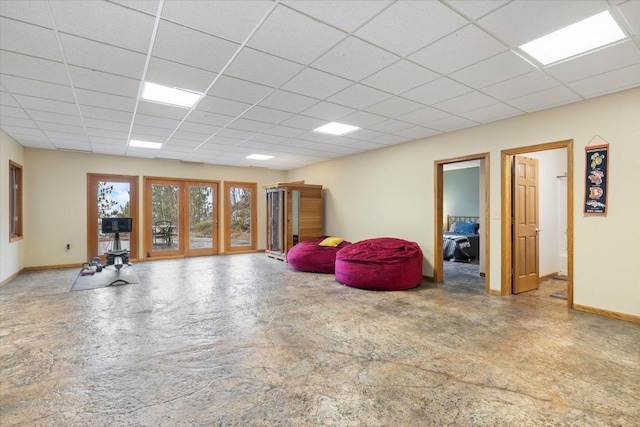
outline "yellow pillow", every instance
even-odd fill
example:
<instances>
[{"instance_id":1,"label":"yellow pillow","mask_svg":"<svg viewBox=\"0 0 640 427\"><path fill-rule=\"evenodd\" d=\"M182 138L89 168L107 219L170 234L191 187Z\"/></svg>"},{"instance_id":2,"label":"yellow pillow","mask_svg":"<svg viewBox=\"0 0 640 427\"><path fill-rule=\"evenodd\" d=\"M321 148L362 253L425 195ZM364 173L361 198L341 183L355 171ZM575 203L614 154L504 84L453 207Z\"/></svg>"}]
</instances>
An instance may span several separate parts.
<instances>
[{"instance_id":1,"label":"yellow pillow","mask_svg":"<svg viewBox=\"0 0 640 427\"><path fill-rule=\"evenodd\" d=\"M345 240L343 238L335 237L328 237L321 242L320 241L319 246L325 246L336 247Z\"/></svg>"}]
</instances>

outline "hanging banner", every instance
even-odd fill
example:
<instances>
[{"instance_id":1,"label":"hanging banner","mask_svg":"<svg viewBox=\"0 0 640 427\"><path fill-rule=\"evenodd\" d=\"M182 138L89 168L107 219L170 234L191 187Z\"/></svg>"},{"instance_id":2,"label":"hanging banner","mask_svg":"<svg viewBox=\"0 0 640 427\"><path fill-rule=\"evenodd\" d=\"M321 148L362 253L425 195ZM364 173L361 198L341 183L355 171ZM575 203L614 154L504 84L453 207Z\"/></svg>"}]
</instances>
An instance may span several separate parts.
<instances>
[{"instance_id":1,"label":"hanging banner","mask_svg":"<svg viewBox=\"0 0 640 427\"><path fill-rule=\"evenodd\" d=\"M606 214L607 204L607 180L608 168L609 144L601 144L603 145L589 146L586 147L586 176L585 199L585 208L583 212L593 214Z\"/></svg>"}]
</instances>

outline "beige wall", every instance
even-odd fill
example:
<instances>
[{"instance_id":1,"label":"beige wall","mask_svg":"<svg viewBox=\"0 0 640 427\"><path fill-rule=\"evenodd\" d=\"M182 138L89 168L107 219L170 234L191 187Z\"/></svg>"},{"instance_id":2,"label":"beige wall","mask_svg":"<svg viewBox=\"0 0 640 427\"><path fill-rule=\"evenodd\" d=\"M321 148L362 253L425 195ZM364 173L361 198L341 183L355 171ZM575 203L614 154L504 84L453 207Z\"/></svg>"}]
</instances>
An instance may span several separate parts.
<instances>
[{"instance_id":1,"label":"beige wall","mask_svg":"<svg viewBox=\"0 0 640 427\"><path fill-rule=\"evenodd\" d=\"M10 198L8 181L9 177L9 160L14 161L24 167L24 148L4 132L0 129L0 284L9 277L20 271L24 267L25 244L24 240L19 240L9 243L9 227L10 223L9 214L9 202Z\"/></svg>"},{"instance_id":2,"label":"beige wall","mask_svg":"<svg viewBox=\"0 0 640 427\"><path fill-rule=\"evenodd\" d=\"M352 241L381 236L392 236L419 242L425 256L424 274L433 275L434 245L434 161L490 151L490 289L500 291L501 150L570 139L574 139L574 304L632 315L640 316L640 264L637 260L640 249L640 226L636 216L640 205L640 187L637 180L640 167L640 88L619 93L412 142L298 169L289 173L288 180L305 179L307 183L322 184L325 189L325 233L340 236ZM607 217L584 216L583 211L585 147L596 134L610 142L609 208Z\"/></svg>"},{"instance_id":3,"label":"beige wall","mask_svg":"<svg viewBox=\"0 0 640 427\"><path fill-rule=\"evenodd\" d=\"M74 264L87 261L87 172L139 176L139 200L141 222L144 214L143 197L143 176L216 180L221 181L220 189L222 193L224 181L256 182L258 190L258 248L265 248L265 199L262 186L284 180L287 173L260 168L241 168L187 163L178 161L135 158L34 149L25 149L25 174L27 181L25 204L25 244L27 249L24 267ZM220 218L223 218L223 203L220 197ZM223 233L221 227L220 250L224 248L222 243ZM71 243L71 250L67 252L64 246ZM140 233L140 248L144 247Z\"/></svg>"}]
</instances>

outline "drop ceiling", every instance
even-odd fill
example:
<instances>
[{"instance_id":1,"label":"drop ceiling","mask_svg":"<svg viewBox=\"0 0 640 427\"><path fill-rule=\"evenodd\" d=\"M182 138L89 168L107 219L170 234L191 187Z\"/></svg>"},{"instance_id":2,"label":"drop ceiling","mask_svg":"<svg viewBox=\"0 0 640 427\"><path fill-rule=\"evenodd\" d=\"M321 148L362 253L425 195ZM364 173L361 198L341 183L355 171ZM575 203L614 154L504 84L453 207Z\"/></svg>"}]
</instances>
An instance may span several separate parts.
<instances>
[{"instance_id":1,"label":"drop ceiling","mask_svg":"<svg viewBox=\"0 0 640 427\"><path fill-rule=\"evenodd\" d=\"M0 5L0 127L25 147L173 160L245 167L250 166L287 170L520 115L640 86L640 0L532 1L468 0L428 1L267 1L191 1L185 0L41 1L1 0ZM519 45L608 9L628 37L616 44L545 68L518 50ZM139 100L144 80L206 94L192 110ZM314 133L313 129L331 121L358 126L363 129L341 137ZM163 143L160 150L129 147L129 139ZM275 158L265 161L245 159L250 154L271 155Z\"/></svg>"}]
</instances>

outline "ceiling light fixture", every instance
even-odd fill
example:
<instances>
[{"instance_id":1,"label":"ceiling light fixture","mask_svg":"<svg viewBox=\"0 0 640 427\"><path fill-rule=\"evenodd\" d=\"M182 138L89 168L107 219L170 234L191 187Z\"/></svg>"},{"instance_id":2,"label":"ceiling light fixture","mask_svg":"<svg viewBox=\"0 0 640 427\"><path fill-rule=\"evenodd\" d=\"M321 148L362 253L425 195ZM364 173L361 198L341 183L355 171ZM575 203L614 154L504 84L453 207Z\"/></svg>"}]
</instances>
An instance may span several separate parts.
<instances>
[{"instance_id":1,"label":"ceiling light fixture","mask_svg":"<svg viewBox=\"0 0 640 427\"><path fill-rule=\"evenodd\" d=\"M247 159L260 160L268 160L274 158L274 156L258 154L253 154L246 157Z\"/></svg>"},{"instance_id":2,"label":"ceiling light fixture","mask_svg":"<svg viewBox=\"0 0 640 427\"><path fill-rule=\"evenodd\" d=\"M354 132L362 128L358 127L340 123L332 122L312 130L316 132L333 135L344 135L349 133Z\"/></svg>"},{"instance_id":3,"label":"ceiling light fixture","mask_svg":"<svg viewBox=\"0 0 640 427\"><path fill-rule=\"evenodd\" d=\"M204 94L177 88L173 88L149 82L144 82L143 91L141 97L144 100L181 107L186 108L192 108Z\"/></svg>"},{"instance_id":4,"label":"ceiling light fixture","mask_svg":"<svg viewBox=\"0 0 640 427\"><path fill-rule=\"evenodd\" d=\"M601 47L623 39L627 37L608 11L605 11L527 43L518 47L545 66Z\"/></svg>"},{"instance_id":5,"label":"ceiling light fixture","mask_svg":"<svg viewBox=\"0 0 640 427\"><path fill-rule=\"evenodd\" d=\"M137 140L130 140L129 142L129 146L131 147L148 148L155 149L159 149L161 148L163 144L162 143L145 141Z\"/></svg>"}]
</instances>

